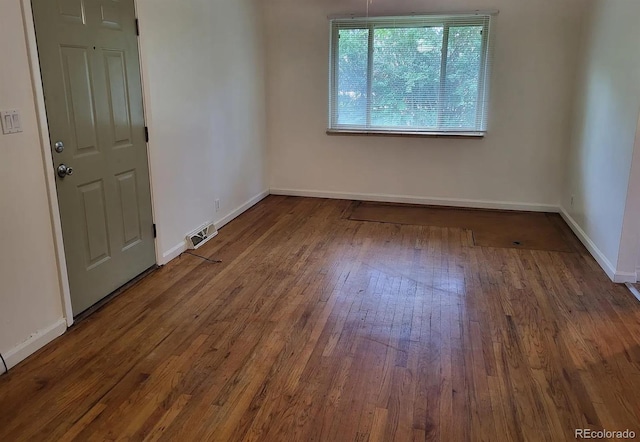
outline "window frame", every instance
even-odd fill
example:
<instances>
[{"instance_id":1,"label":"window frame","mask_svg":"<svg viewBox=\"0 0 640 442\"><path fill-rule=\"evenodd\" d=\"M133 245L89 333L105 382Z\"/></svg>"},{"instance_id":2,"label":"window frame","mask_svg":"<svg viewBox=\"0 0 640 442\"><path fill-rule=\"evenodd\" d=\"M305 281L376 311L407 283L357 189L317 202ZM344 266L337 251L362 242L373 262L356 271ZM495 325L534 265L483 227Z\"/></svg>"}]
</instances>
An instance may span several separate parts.
<instances>
[{"instance_id":1,"label":"window frame","mask_svg":"<svg viewBox=\"0 0 640 442\"><path fill-rule=\"evenodd\" d=\"M471 13L473 14L427 14L407 16L392 16L361 18L330 18L329 83L329 109L327 134L383 135L420 136L484 137L487 131L487 123L489 84L491 69L492 43L492 14ZM481 57L478 82L478 93L476 117L476 124L474 128L443 128L440 124L434 128L421 127L417 128L394 126L371 126L371 99L374 56L374 30L378 27L388 28L393 27L402 28L436 26L443 27L443 37L440 70L440 97L446 86L446 74L449 38L449 29L460 25L461 23L482 26L482 36ZM359 126L339 124L338 119L339 32L345 29L368 29L367 67L366 127ZM438 122L443 118L442 111L445 101L439 99Z\"/></svg>"}]
</instances>

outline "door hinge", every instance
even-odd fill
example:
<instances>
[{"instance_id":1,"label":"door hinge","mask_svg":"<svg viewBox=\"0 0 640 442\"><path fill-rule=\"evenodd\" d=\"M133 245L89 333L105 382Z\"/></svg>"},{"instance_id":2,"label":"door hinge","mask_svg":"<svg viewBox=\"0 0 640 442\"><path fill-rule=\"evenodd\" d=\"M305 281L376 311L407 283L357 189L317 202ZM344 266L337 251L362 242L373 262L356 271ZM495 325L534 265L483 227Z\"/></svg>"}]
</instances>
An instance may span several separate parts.
<instances>
[{"instance_id":1,"label":"door hinge","mask_svg":"<svg viewBox=\"0 0 640 442\"><path fill-rule=\"evenodd\" d=\"M148 128L146 125L144 129L145 135L145 142L149 143L149 133Z\"/></svg>"},{"instance_id":2,"label":"door hinge","mask_svg":"<svg viewBox=\"0 0 640 442\"><path fill-rule=\"evenodd\" d=\"M152 226L153 230L153 238L156 238L157 236L157 231L155 222Z\"/></svg>"},{"instance_id":3,"label":"door hinge","mask_svg":"<svg viewBox=\"0 0 640 442\"><path fill-rule=\"evenodd\" d=\"M139 26L139 21L136 17L135 22L136 35L138 36L140 35Z\"/></svg>"}]
</instances>

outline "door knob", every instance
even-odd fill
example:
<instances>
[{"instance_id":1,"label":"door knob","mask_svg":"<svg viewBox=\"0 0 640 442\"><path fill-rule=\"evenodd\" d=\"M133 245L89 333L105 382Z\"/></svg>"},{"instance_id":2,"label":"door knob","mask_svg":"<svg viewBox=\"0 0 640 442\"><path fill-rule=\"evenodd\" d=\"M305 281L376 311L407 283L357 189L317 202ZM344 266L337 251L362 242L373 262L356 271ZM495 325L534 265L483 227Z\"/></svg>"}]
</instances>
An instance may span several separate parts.
<instances>
[{"instance_id":1,"label":"door knob","mask_svg":"<svg viewBox=\"0 0 640 442\"><path fill-rule=\"evenodd\" d=\"M58 153L60 153L64 151L64 143L61 141L57 141L54 145L54 150Z\"/></svg>"},{"instance_id":2,"label":"door knob","mask_svg":"<svg viewBox=\"0 0 640 442\"><path fill-rule=\"evenodd\" d=\"M57 169L57 173L60 178L63 178L68 175L72 175L73 173L73 168L65 165L66 164L60 164Z\"/></svg>"}]
</instances>

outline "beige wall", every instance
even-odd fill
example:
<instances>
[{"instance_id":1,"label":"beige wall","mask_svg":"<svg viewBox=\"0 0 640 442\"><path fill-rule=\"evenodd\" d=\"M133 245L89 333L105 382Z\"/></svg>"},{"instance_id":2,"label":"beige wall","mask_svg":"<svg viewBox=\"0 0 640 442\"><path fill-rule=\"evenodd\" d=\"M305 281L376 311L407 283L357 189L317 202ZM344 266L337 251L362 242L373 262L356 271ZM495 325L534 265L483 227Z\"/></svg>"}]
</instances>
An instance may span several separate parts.
<instances>
[{"instance_id":1,"label":"beige wall","mask_svg":"<svg viewBox=\"0 0 640 442\"><path fill-rule=\"evenodd\" d=\"M21 346L38 339L43 334L49 334L64 330L62 299L57 271L51 216L49 210L42 152L30 73L20 0L0 0L0 41L5 42L1 49L3 60L0 64L0 110L18 108L21 112L24 133L0 136L0 152L2 159L3 170L0 174L0 242L2 249L0 256L0 351L12 366L22 357ZM0 363L0 373L4 370Z\"/></svg>"},{"instance_id":2,"label":"beige wall","mask_svg":"<svg viewBox=\"0 0 640 442\"><path fill-rule=\"evenodd\" d=\"M544 1L482 0L438 0L427 2L416 0L375 0L371 5L370 14L400 14L412 12L466 11L496 7L500 12L495 22L495 63L493 71L489 131L485 139L401 138L366 136L326 136L329 28L328 14L364 13L365 0L271 0L266 8L268 95L268 119L270 175L271 188L289 191L314 191L320 193L392 195L419 199L442 198L447 202L456 200L481 201L487 206L497 202L519 203L515 206L557 206L560 200L571 104L570 93L575 74L575 50L578 45L581 0Z\"/></svg>"},{"instance_id":3,"label":"beige wall","mask_svg":"<svg viewBox=\"0 0 640 442\"><path fill-rule=\"evenodd\" d=\"M143 77L146 89L147 118L150 128L150 157L160 262L166 262L184 249L185 235L206 222L216 221L217 226L228 220L267 191L262 29L258 2L251 0L191 0L177 2L173 0L137 0L140 21ZM214 211L214 199L220 199L220 211Z\"/></svg>"},{"instance_id":4,"label":"beige wall","mask_svg":"<svg viewBox=\"0 0 640 442\"><path fill-rule=\"evenodd\" d=\"M638 246L637 234L640 227L640 209L634 199L640 199L640 181L637 176L640 172L640 151L635 156L636 179L630 180L640 109L640 53L638 46L640 31L637 20L640 15L640 2L633 0L593 0L588 2L589 8L583 31L581 57L576 93L574 131L567 163L566 180L562 205L591 243L592 251L611 276L620 280L634 278ZM623 223L627 232L623 238Z\"/></svg>"}]
</instances>

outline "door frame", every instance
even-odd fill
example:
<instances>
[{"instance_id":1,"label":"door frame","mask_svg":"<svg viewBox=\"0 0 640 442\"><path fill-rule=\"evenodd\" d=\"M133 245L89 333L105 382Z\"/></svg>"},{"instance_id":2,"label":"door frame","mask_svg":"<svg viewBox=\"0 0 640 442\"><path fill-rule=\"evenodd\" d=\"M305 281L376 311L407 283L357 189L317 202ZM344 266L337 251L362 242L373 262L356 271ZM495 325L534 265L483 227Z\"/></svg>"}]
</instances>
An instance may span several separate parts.
<instances>
[{"instance_id":1,"label":"door frame","mask_svg":"<svg viewBox=\"0 0 640 442\"><path fill-rule=\"evenodd\" d=\"M59 206L53 160L51 153L49 130L44 98L43 86L35 32L35 25L32 10L31 0L21 0L21 6L31 81L34 94L34 101L45 177L56 259L56 263L64 317L69 328L74 321L63 237L62 235L61 218ZM145 123L148 127L149 110L147 106L148 100L147 89L144 81L145 77L142 61L142 50L139 37L138 40L138 54L142 87L143 110ZM153 178L150 143L146 142L147 158L151 195L152 216L155 223L156 217ZM154 240L156 259L156 265L160 260L157 236ZM133 0L137 17L137 1Z\"/></svg>"}]
</instances>

